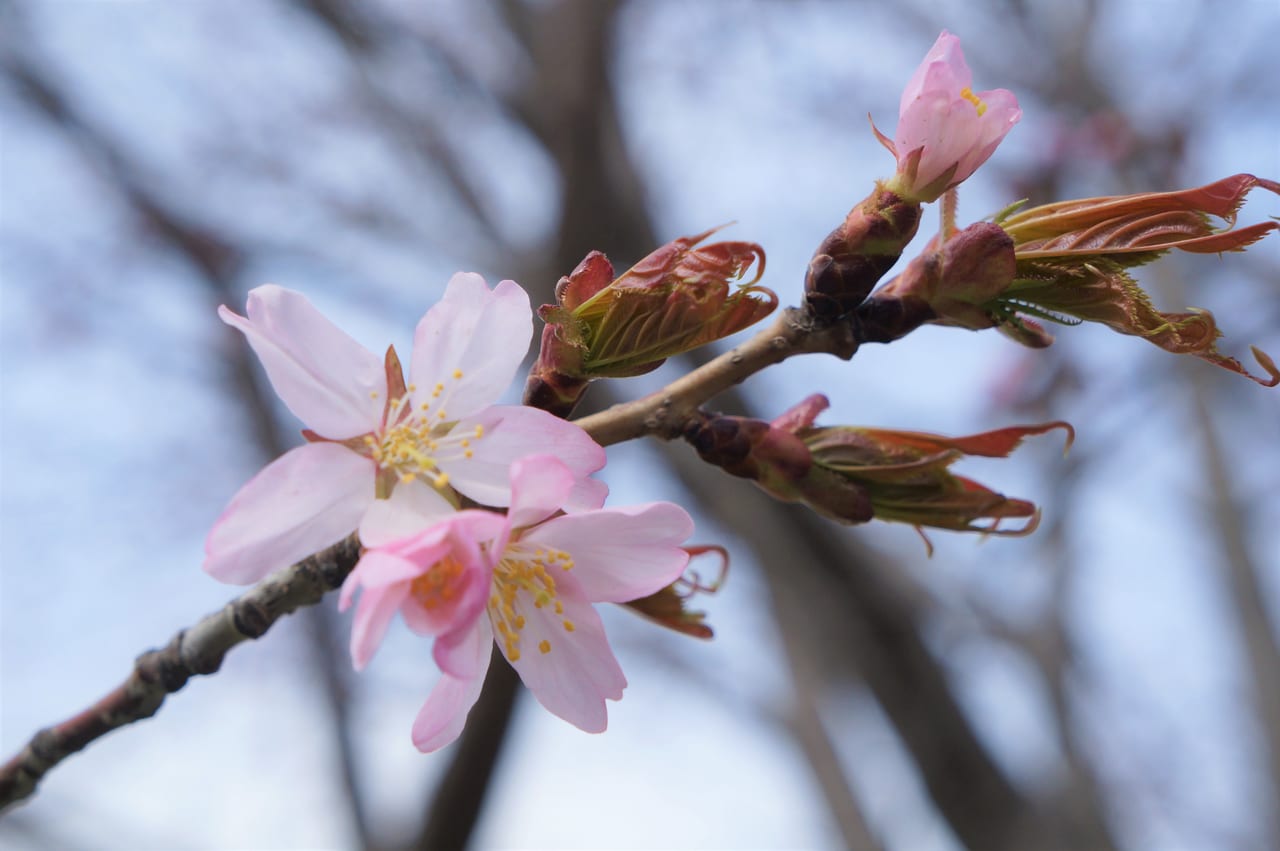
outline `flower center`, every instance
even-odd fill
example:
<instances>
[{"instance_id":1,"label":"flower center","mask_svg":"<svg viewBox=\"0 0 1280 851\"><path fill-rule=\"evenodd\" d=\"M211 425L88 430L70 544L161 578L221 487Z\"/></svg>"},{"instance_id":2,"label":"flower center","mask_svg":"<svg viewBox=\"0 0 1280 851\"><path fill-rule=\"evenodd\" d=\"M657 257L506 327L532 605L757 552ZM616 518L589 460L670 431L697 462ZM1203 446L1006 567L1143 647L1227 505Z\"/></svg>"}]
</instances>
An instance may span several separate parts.
<instances>
[{"instance_id":1,"label":"flower center","mask_svg":"<svg viewBox=\"0 0 1280 851\"><path fill-rule=\"evenodd\" d=\"M440 460L473 457L473 443L484 437L484 428L480 425L462 432L455 431L456 421L450 420L446 407L449 395L445 383L437 383L426 400L413 405L412 396L416 391L416 385L409 385L404 395L388 403L384 426L381 430L365 436L364 442L369 454L381 469L392 471L403 483L423 476L436 490L442 490L449 484L449 476L440 469ZM455 370L451 377L455 383L463 377L462 370Z\"/></svg>"},{"instance_id":2,"label":"flower center","mask_svg":"<svg viewBox=\"0 0 1280 851\"><path fill-rule=\"evenodd\" d=\"M465 569L458 560L451 556L446 556L431 566L427 572L414 579L410 585L410 594L423 608L429 612L452 603L460 593L461 579Z\"/></svg>"},{"instance_id":3,"label":"flower center","mask_svg":"<svg viewBox=\"0 0 1280 851\"><path fill-rule=\"evenodd\" d=\"M971 88L966 86L960 92L960 97L968 101L974 105L979 116L982 116L988 108L987 104L973 92Z\"/></svg>"},{"instance_id":4,"label":"flower center","mask_svg":"<svg viewBox=\"0 0 1280 851\"><path fill-rule=\"evenodd\" d=\"M569 571L575 566L571 557L567 552L512 542L493 572L492 590L488 605L488 611L496 633L503 643L506 657L512 662L519 661L521 633L527 623L522 611L530 602L534 608L540 610L549 607L566 632L572 633L576 628L575 624L564 616L564 605L558 597L555 576L556 571ZM551 653L551 639L545 638L539 642L538 649L543 654Z\"/></svg>"}]
</instances>

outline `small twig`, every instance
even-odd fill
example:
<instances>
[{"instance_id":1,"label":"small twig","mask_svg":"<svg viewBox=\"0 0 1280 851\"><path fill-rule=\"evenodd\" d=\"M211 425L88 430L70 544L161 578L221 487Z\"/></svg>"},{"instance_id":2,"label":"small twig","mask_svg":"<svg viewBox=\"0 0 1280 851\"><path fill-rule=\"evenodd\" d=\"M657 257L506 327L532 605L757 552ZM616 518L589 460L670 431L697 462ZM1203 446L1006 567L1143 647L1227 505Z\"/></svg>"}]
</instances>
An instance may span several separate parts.
<instances>
[{"instance_id":1,"label":"small twig","mask_svg":"<svg viewBox=\"0 0 1280 851\"><path fill-rule=\"evenodd\" d=\"M39 731L19 754L0 767L0 809L31 795L42 777L58 763L114 729L153 716L168 695L181 689L190 677L215 673L230 649L241 642L261 637L280 618L303 606L315 604L329 591L338 587L355 565L359 554L359 541L353 533L338 543L272 575L216 613L207 616L192 627L178 632L165 648L141 654L127 679L91 707L59 724Z\"/></svg>"},{"instance_id":2,"label":"small twig","mask_svg":"<svg viewBox=\"0 0 1280 851\"><path fill-rule=\"evenodd\" d=\"M763 369L799 354L828 352L848 361L859 346L850 324L843 322L822 324L803 308L788 308L779 315L772 324L749 340L674 381L662 390L636 401L618 404L606 410L574 421L602 445L606 446L648 435L670 440L679 436L688 418L700 405Z\"/></svg>"}]
</instances>

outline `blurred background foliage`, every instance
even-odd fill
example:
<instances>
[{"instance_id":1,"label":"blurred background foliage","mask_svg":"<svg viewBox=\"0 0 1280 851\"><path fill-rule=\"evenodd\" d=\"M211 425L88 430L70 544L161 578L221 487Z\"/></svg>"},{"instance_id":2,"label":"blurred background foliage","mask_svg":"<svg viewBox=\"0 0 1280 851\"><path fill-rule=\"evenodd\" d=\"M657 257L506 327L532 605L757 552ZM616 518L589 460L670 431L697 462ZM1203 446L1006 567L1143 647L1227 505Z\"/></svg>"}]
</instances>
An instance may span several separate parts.
<instances>
[{"instance_id":1,"label":"blurred background foliage","mask_svg":"<svg viewBox=\"0 0 1280 851\"><path fill-rule=\"evenodd\" d=\"M3 750L15 751L36 728L73 713L120 680L133 656L220 605L234 593L198 572L204 533L230 495L260 464L300 439L243 345L213 314L265 280L297 287L371 348L407 347L413 325L457 268L520 281L539 303L588 250L603 249L621 270L665 240L734 220L724 238L760 241L770 254L764 283L795 304L809 253L893 162L871 138L865 115L891 130L902 84L943 27L960 34L979 87L1015 90L1024 121L960 195L962 225L1024 197L1033 201L1195 186L1240 170L1280 177L1280 6L1273 0L894 2L603 0L118 2L0 1L0 238L2 242ZM909 527L837 528L698 463L689 447L630 443L609 451L614 503L675 498L699 518L698 541L726 543L734 559L728 588L704 603L719 634L711 644L660 631L622 610L606 617L631 685L605 736L586 737L497 680L459 745L427 758L411 749L408 727L434 676L428 646L401 631L359 678L345 661L346 620L330 605L291 619L171 700L154 721L112 735L50 774L36 798L0 823L8 847L139 848L498 847L838 847L904 849L1260 849L1280 846L1280 557L1280 409L1275 392L1099 328L1063 329L1053 349L1030 353L997 336L930 327L846 363L806 357L759 375L719 407L771 417L814 390L833 399L823 422L961 433L1059 417L1075 423L1080 439L1064 461L1053 438L1035 440L1010 461L967 461L961 472L1045 507L1045 525L1030 539L986 541L938 532L931 560ZM1139 275L1162 308L1210 307L1238 357L1251 342L1280 355L1280 239L1240 256L1168 259ZM690 366L685 360L642 378L592 388L591 406L652 391ZM1245 220L1277 214L1274 197L1248 202Z\"/></svg>"}]
</instances>

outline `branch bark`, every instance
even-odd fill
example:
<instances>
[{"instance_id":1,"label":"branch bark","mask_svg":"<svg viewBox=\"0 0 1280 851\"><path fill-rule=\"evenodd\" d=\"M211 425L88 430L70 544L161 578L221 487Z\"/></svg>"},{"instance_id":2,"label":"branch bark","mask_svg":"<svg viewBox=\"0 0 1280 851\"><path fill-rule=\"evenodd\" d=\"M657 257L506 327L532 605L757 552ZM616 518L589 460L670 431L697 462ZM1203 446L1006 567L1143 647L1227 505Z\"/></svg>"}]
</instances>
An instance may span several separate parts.
<instances>
[{"instance_id":1,"label":"branch bark","mask_svg":"<svg viewBox=\"0 0 1280 851\"><path fill-rule=\"evenodd\" d=\"M844 322L822 323L804 308L788 308L781 312L770 326L753 337L673 382L661 391L639 400L620 404L575 421L604 446L648 435L670 440L680 436L688 419L702 404L761 370L796 355L812 353L829 353L846 360L851 359L859 344L850 325Z\"/></svg>"},{"instance_id":2,"label":"branch bark","mask_svg":"<svg viewBox=\"0 0 1280 851\"><path fill-rule=\"evenodd\" d=\"M354 533L338 543L272 575L216 613L207 616L193 626L178 632L163 649L142 653L126 680L89 708L56 725L37 732L23 750L0 768L0 810L32 794L45 774L56 765L110 731L155 715L167 696L181 689L191 677L218 672L227 653L239 643L260 638L284 615L319 602L326 593L339 587L358 559L359 545Z\"/></svg>"}]
</instances>

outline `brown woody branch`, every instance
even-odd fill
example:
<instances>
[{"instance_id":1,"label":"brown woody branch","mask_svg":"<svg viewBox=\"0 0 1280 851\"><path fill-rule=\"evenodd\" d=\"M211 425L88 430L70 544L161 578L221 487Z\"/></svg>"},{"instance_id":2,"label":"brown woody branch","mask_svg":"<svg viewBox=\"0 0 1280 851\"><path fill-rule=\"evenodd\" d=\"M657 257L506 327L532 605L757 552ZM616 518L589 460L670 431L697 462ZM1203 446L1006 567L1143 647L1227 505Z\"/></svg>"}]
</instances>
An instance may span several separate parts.
<instances>
[{"instance_id":1,"label":"brown woody branch","mask_svg":"<svg viewBox=\"0 0 1280 851\"><path fill-rule=\"evenodd\" d=\"M848 361L860 344L850 323L842 321L827 323L816 319L806 308L788 308L780 313L771 325L750 339L673 382L658 392L636 401L619 404L599 413L576 420L599 444L606 446L648 435L669 439L679 437L691 414L707 401L763 369L799 354L829 353Z\"/></svg>"},{"instance_id":2,"label":"brown woody branch","mask_svg":"<svg viewBox=\"0 0 1280 851\"><path fill-rule=\"evenodd\" d=\"M179 631L163 649L149 651L139 656L128 678L94 705L58 724L37 732L22 751L0 767L0 809L31 795L42 777L58 763L114 729L153 716L168 695L181 689L192 676L216 673L229 650L243 641L260 638L281 617L318 602L326 593L339 587L358 559L359 545L354 533L338 543L272 575L217 612L207 616L192 627Z\"/></svg>"}]
</instances>

